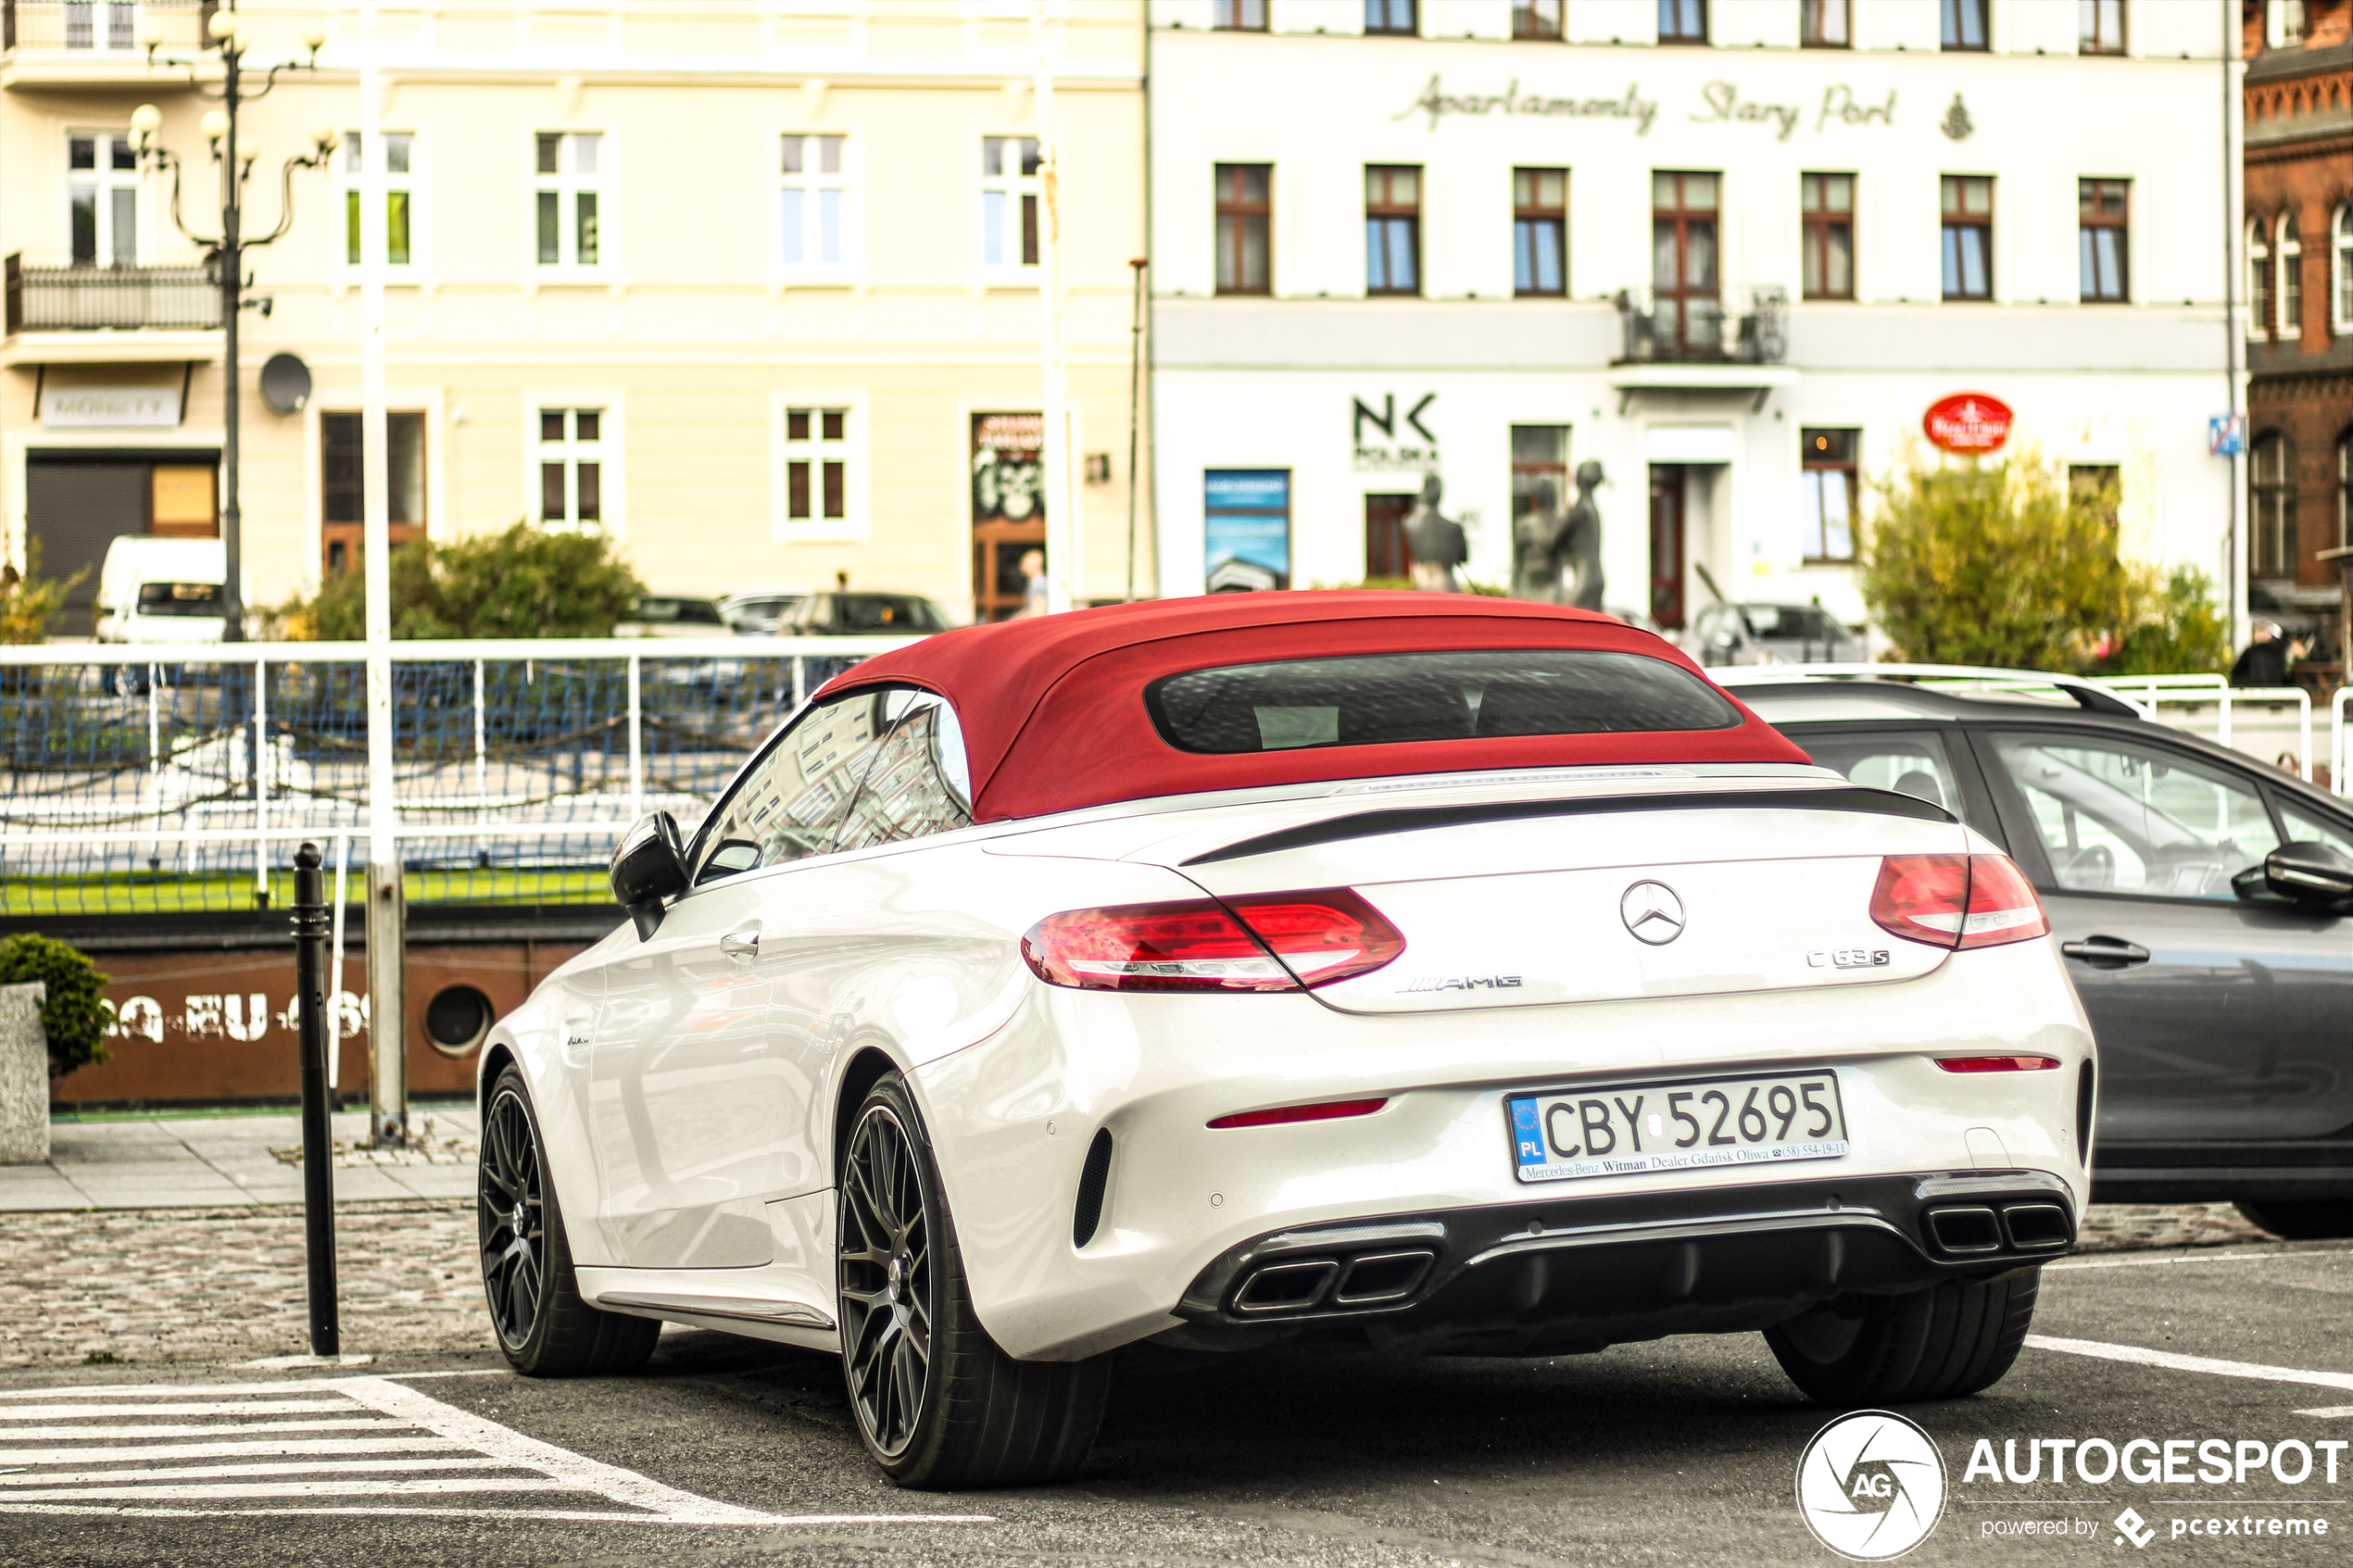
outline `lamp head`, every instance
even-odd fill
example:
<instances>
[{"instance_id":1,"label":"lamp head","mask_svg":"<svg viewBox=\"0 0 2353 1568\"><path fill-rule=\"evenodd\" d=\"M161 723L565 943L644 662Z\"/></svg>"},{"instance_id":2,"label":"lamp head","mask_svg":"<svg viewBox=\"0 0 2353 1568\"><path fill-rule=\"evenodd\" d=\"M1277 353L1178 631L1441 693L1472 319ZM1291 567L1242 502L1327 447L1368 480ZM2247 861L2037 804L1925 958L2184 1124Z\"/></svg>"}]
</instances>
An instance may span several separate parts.
<instances>
[{"instance_id":1,"label":"lamp head","mask_svg":"<svg viewBox=\"0 0 2353 1568\"><path fill-rule=\"evenodd\" d=\"M134 110L131 118L131 125L136 144L143 148L152 143L160 129L162 119L159 108L152 104L143 104Z\"/></svg>"},{"instance_id":2,"label":"lamp head","mask_svg":"<svg viewBox=\"0 0 2353 1568\"><path fill-rule=\"evenodd\" d=\"M302 41L311 55L315 56L327 41L327 33L324 26L314 23L304 31Z\"/></svg>"},{"instance_id":3,"label":"lamp head","mask_svg":"<svg viewBox=\"0 0 2353 1568\"><path fill-rule=\"evenodd\" d=\"M317 156L322 160L337 149L342 140L340 131L331 122L321 122L311 130L311 141Z\"/></svg>"},{"instance_id":4,"label":"lamp head","mask_svg":"<svg viewBox=\"0 0 2353 1568\"><path fill-rule=\"evenodd\" d=\"M136 27L135 39L140 47L151 53L159 47L164 43L164 30L159 20L152 16L143 16Z\"/></svg>"},{"instance_id":5,"label":"lamp head","mask_svg":"<svg viewBox=\"0 0 2353 1568\"><path fill-rule=\"evenodd\" d=\"M209 142L218 143L227 134L230 128L230 119L225 112L218 108L207 110L200 121L200 130Z\"/></svg>"}]
</instances>

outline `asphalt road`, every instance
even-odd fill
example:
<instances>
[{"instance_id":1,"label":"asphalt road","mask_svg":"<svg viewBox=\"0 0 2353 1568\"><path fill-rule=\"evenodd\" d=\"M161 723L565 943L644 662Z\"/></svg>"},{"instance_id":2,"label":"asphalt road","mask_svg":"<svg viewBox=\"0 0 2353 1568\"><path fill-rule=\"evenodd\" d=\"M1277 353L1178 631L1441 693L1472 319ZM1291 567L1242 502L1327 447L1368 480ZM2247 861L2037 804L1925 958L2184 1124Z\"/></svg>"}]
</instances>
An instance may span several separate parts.
<instances>
[{"instance_id":1,"label":"asphalt road","mask_svg":"<svg viewBox=\"0 0 2353 1568\"><path fill-rule=\"evenodd\" d=\"M1755 1336L1673 1340L1546 1361L1405 1361L1278 1351L1214 1363L1123 1367L1102 1437L1081 1480L1055 1489L960 1495L901 1493L877 1479L855 1439L830 1361L722 1336L671 1330L648 1372L626 1379L545 1384L510 1377L488 1356L388 1358L345 1373L177 1366L29 1371L0 1377L0 1563L333 1564L662 1564L667 1568L752 1562L1029 1563L1447 1565L1834 1563L1804 1524L1793 1491L1800 1453L1831 1413L1800 1401ZM1909 1408L1941 1449L1951 1485L1940 1524L1906 1562L2353 1562L2353 1250L2334 1243L2085 1257L2049 1269L2035 1333L2075 1348L2030 1347L2007 1380L1974 1399ZM1966 1474L1978 1438L2024 1466L2030 1439L2191 1440L2176 1482L2011 1482ZM2200 1441L2243 1445L2337 1441L2334 1485L2316 1455L2309 1479L2291 1486L2262 1466L2217 1485L2197 1480ZM237 1494L252 1481L254 1430L240 1432L239 1481L197 1478L221 1424L261 1423L314 1489L296 1497ZM2126 1544L2114 1519L2129 1506L2156 1532ZM2328 1523L2329 1536L2269 1534L2273 1519ZM168 1462L122 1455L123 1444L182 1447ZM2065 1522L2066 1536L2015 1534L2027 1522ZM2145 1352L2214 1365L2114 1359ZM2187 1533L2210 1518L2238 1533Z\"/></svg>"}]
</instances>

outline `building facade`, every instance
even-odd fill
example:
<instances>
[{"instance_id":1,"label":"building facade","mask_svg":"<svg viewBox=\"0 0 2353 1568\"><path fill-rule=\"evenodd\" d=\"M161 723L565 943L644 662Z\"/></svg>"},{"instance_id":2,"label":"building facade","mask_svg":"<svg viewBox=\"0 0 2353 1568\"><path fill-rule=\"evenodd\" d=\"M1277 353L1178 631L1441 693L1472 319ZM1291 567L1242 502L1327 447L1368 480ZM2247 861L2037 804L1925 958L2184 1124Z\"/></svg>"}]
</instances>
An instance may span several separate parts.
<instances>
[{"instance_id":1,"label":"building facade","mask_svg":"<svg viewBox=\"0 0 2353 1568\"><path fill-rule=\"evenodd\" d=\"M2333 684L2346 672L2347 558L2337 553L2353 539L2353 0L2245 0L2244 19L2246 152L2243 220L2246 233L2249 434L2247 506L2252 596L2257 614L2278 620L2312 644L2306 672Z\"/></svg>"},{"instance_id":2,"label":"building facade","mask_svg":"<svg viewBox=\"0 0 2353 1568\"><path fill-rule=\"evenodd\" d=\"M1820 604L1849 622L1865 619L1854 565L1873 484L1929 445L1928 413L1957 445L2006 434L2114 493L2122 550L2231 580L2231 464L2208 454L2208 420L2229 407L2225 184L2237 135L2221 13L2148 0L1153 0L1150 43L1156 421L1162 580L1169 592L1278 578L1304 587L1403 575L1410 498L1430 473L1467 533L1474 582L1510 582L1515 525L1546 490L1562 505L1596 462L1606 606L1680 627L1715 599Z\"/></svg>"},{"instance_id":3,"label":"building facade","mask_svg":"<svg viewBox=\"0 0 2353 1568\"><path fill-rule=\"evenodd\" d=\"M743 587L850 585L930 594L957 614L1006 612L1022 598L1019 555L1042 542L1040 135L1029 0L465 0L380 6L380 145L359 138L359 6L250 6L248 68L306 60L305 31L324 31L316 70L289 69L243 119L254 163L248 230L277 221L283 163L324 125L345 134L328 169L291 171L292 229L251 258L241 403L246 602L271 606L356 563L359 544L360 282L365 259L385 271L393 536L461 537L523 522L606 533L656 591L719 596ZM195 81L218 82L208 0L10 0L0 72L0 253L8 256L8 325L0 361L0 508L10 561L38 539L52 574L95 562L113 534L216 530L224 392L218 299L171 215L172 179L137 157L131 117L143 102L162 110L160 143L182 160L181 217L202 232L217 228L215 182ZM1059 138L1066 365L1088 483L1078 488L1087 598L1126 590L1132 258L1142 253L1140 10L1125 0L1055 0L1044 29ZM281 352L304 361L314 390L294 409L264 397L258 367ZM363 158L384 194L384 257L360 256ZM88 631L88 583L67 631Z\"/></svg>"}]
</instances>

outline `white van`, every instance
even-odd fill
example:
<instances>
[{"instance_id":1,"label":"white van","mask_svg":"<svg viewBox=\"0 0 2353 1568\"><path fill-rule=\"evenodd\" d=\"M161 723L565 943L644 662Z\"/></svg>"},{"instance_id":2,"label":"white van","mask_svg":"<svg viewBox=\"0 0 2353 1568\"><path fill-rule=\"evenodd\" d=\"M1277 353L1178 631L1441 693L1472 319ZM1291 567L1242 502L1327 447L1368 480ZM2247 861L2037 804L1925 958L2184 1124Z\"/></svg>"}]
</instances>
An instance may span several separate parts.
<instances>
[{"instance_id":1,"label":"white van","mask_svg":"<svg viewBox=\"0 0 2353 1568\"><path fill-rule=\"evenodd\" d=\"M103 563L95 608L95 638L103 644L220 642L224 629L225 550L220 539L121 535L113 540Z\"/></svg>"}]
</instances>

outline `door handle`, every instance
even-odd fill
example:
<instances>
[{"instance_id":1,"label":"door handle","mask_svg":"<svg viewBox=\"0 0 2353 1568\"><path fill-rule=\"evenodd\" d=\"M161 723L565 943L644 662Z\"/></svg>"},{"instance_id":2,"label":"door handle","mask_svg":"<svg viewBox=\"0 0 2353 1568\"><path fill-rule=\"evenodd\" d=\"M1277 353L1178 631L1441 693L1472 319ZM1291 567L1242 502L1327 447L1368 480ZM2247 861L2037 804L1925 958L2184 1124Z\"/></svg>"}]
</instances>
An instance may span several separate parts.
<instances>
[{"instance_id":1,"label":"door handle","mask_svg":"<svg viewBox=\"0 0 2353 1568\"><path fill-rule=\"evenodd\" d=\"M747 960L757 959L761 934L759 928L755 927L724 935L719 941L720 951L726 956Z\"/></svg>"},{"instance_id":2,"label":"door handle","mask_svg":"<svg viewBox=\"0 0 2353 1568\"><path fill-rule=\"evenodd\" d=\"M2120 967L2147 962L2152 956L2149 950L2140 946L2113 937L2095 935L2085 939L2060 944L2060 950L2064 956L2099 965Z\"/></svg>"}]
</instances>

